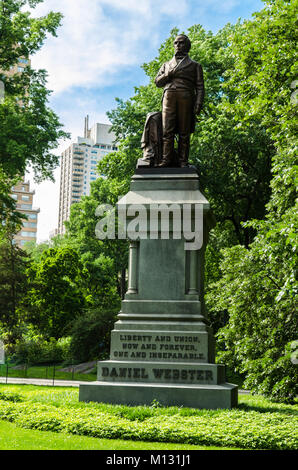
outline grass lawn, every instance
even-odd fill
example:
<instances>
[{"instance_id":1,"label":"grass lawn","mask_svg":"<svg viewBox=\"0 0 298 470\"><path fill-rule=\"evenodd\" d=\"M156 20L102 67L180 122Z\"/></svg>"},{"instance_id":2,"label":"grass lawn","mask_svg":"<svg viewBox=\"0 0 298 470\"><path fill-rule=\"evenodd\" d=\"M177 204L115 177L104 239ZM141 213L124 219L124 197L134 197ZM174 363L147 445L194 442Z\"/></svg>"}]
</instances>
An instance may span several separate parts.
<instances>
[{"instance_id":1,"label":"grass lawn","mask_svg":"<svg viewBox=\"0 0 298 470\"><path fill-rule=\"evenodd\" d=\"M128 440L102 439L62 433L57 433L46 431L42 431L20 428L13 423L6 422L0 420L0 450L134 450L206 450L223 450L223 448L169 443L134 441ZM228 448L225 450L234 450Z\"/></svg>"},{"instance_id":2,"label":"grass lawn","mask_svg":"<svg viewBox=\"0 0 298 470\"><path fill-rule=\"evenodd\" d=\"M15 427L13 433L8 433L0 447L5 448L10 445L23 445L10 443L19 432L33 433L42 431L38 435L43 440L44 432L51 431L52 438L46 439L40 445L66 445L70 440L73 445L81 439L88 439L82 444L84 449L87 445L105 446L95 448L110 449L165 449L218 448L243 449L298 450L298 404L290 405L274 403L260 396L240 395L238 408L230 410L206 410L172 407L144 406L133 407L95 403L78 402L78 389L69 387L52 387L25 385L0 384L0 420L10 422ZM29 445L38 445L39 438L33 437Z\"/></svg>"}]
</instances>

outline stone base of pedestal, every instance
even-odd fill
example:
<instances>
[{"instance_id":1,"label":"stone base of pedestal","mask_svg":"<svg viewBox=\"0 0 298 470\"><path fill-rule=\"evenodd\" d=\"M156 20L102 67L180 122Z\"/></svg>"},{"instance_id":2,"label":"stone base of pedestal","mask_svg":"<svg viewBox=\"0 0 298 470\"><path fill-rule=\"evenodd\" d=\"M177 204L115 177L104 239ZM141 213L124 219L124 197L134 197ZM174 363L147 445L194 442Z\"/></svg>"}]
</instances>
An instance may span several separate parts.
<instances>
[{"instance_id":1,"label":"stone base of pedestal","mask_svg":"<svg viewBox=\"0 0 298 470\"><path fill-rule=\"evenodd\" d=\"M144 405L150 406L155 399L163 406L174 406L204 409L229 409L237 406L237 399L238 395L237 386L232 384L227 383L216 385L193 385L183 384L179 385L148 383L119 383L121 382L108 383L100 381L96 381L89 384L80 384L79 400L86 402L99 402L113 404L120 404L133 406Z\"/></svg>"},{"instance_id":2,"label":"stone base of pedestal","mask_svg":"<svg viewBox=\"0 0 298 470\"><path fill-rule=\"evenodd\" d=\"M196 362L191 362L139 361L124 361L109 360L98 362L98 381L91 384L80 384L80 401L92 401L115 404L138 405L151 405L154 399L164 406L178 406L213 409L220 408L229 408L237 406L237 386L225 382L225 366L220 364Z\"/></svg>"},{"instance_id":3,"label":"stone base of pedestal","mask_svg":"<svg viewBox=\"0 0 298 470\"><path fill-rule=\"evenodd\" d=\"M98 370L97 381L90 384L80 384L79 401L90 401L114 404L136 405L145 405L150 406L155 399L163 406L179 406L211 409L236 407L238 390L236 385L226 383L225 366L214 362L214 342L212 333L208 325L201 322L184 321L170 321L167 314L160 315L145 313L146 321L141 321L136 313L128 314L120 313L111 337L111 352L109 360L98 362ZM188 314L184 313L184 319L188 319ZM158 322L154 315L160 318ZM176 315L170 313L171 318ZM178 310L176 314L180 319Z\"/></svg>"}]
</instances>

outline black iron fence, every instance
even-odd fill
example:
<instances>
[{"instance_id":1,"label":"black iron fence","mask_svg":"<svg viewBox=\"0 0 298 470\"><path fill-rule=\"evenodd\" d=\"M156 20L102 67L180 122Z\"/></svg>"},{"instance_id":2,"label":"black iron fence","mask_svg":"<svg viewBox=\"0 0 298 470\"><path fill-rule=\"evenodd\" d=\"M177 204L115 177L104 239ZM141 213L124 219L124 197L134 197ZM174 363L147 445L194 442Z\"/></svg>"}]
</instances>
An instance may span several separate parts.
<instances>
[{"instance_id":1,"label":"black iron fence","mask_svg":"<svg viewBox=\"0 0 298 470\"><path fill-rule=\"evenodd\" d=\"M32 379L39 379L48 381L49 385L54 385L56 380L71 381L92 381L96 380L96 362L81 364L76 364L74 361L70 364L59 364L55 363L51 364L33 364L29 363L16 365L18 364L10 363L0 364L0 383L9 383L9 378Z\"/></svg>"}]
</instances>

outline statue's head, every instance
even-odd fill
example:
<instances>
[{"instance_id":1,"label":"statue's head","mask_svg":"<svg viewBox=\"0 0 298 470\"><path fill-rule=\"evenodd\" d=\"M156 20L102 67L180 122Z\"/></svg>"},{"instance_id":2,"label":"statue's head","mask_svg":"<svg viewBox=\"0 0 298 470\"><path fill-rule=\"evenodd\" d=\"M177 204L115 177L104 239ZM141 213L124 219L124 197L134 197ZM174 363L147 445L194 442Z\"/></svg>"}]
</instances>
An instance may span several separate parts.
<instances>
[{"instance_id":1,"label":"statue's head","mask_svg":"<svg viewBox=\"0 0 298 470\"><path fill-rule=\"evenodd\" d=\"M180 53L188 53L191 48L191 44L190 39L186 36L187 35L181 34L175 38L174 43L175 54Z\"/></svg>"}]
</instances>

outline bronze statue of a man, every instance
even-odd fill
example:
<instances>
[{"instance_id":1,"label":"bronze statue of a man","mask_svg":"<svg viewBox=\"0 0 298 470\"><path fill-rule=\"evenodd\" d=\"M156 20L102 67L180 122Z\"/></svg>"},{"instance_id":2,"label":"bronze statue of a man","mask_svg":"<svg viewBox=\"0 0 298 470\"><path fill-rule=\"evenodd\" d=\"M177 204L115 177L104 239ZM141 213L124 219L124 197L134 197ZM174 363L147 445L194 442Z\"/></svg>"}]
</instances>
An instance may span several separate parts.
<instances>
[{"instance_id":1,"label":"bronze statue of a man","mask_svg":"<svg viewBox=\"0 0 298 470\"><path fill-rule=\"evenodd\" d=\"M179 166L184 167L188 166L188 162L190 139L190 134L194 132L195 122L195 116L199 114L201 110L204 97L204 83L202 66L189 58L188 53L191 47L191 43L188 37L182 34L177 36L174 42L175 55L170 61L163 64L154 80L157 87L164 87L164 91L162 105L163 150L163 158L159 166L164 167L173 166L174 158L174 142L175 134L178 134L178 154Z\"/></svg>"}]
</instances>

